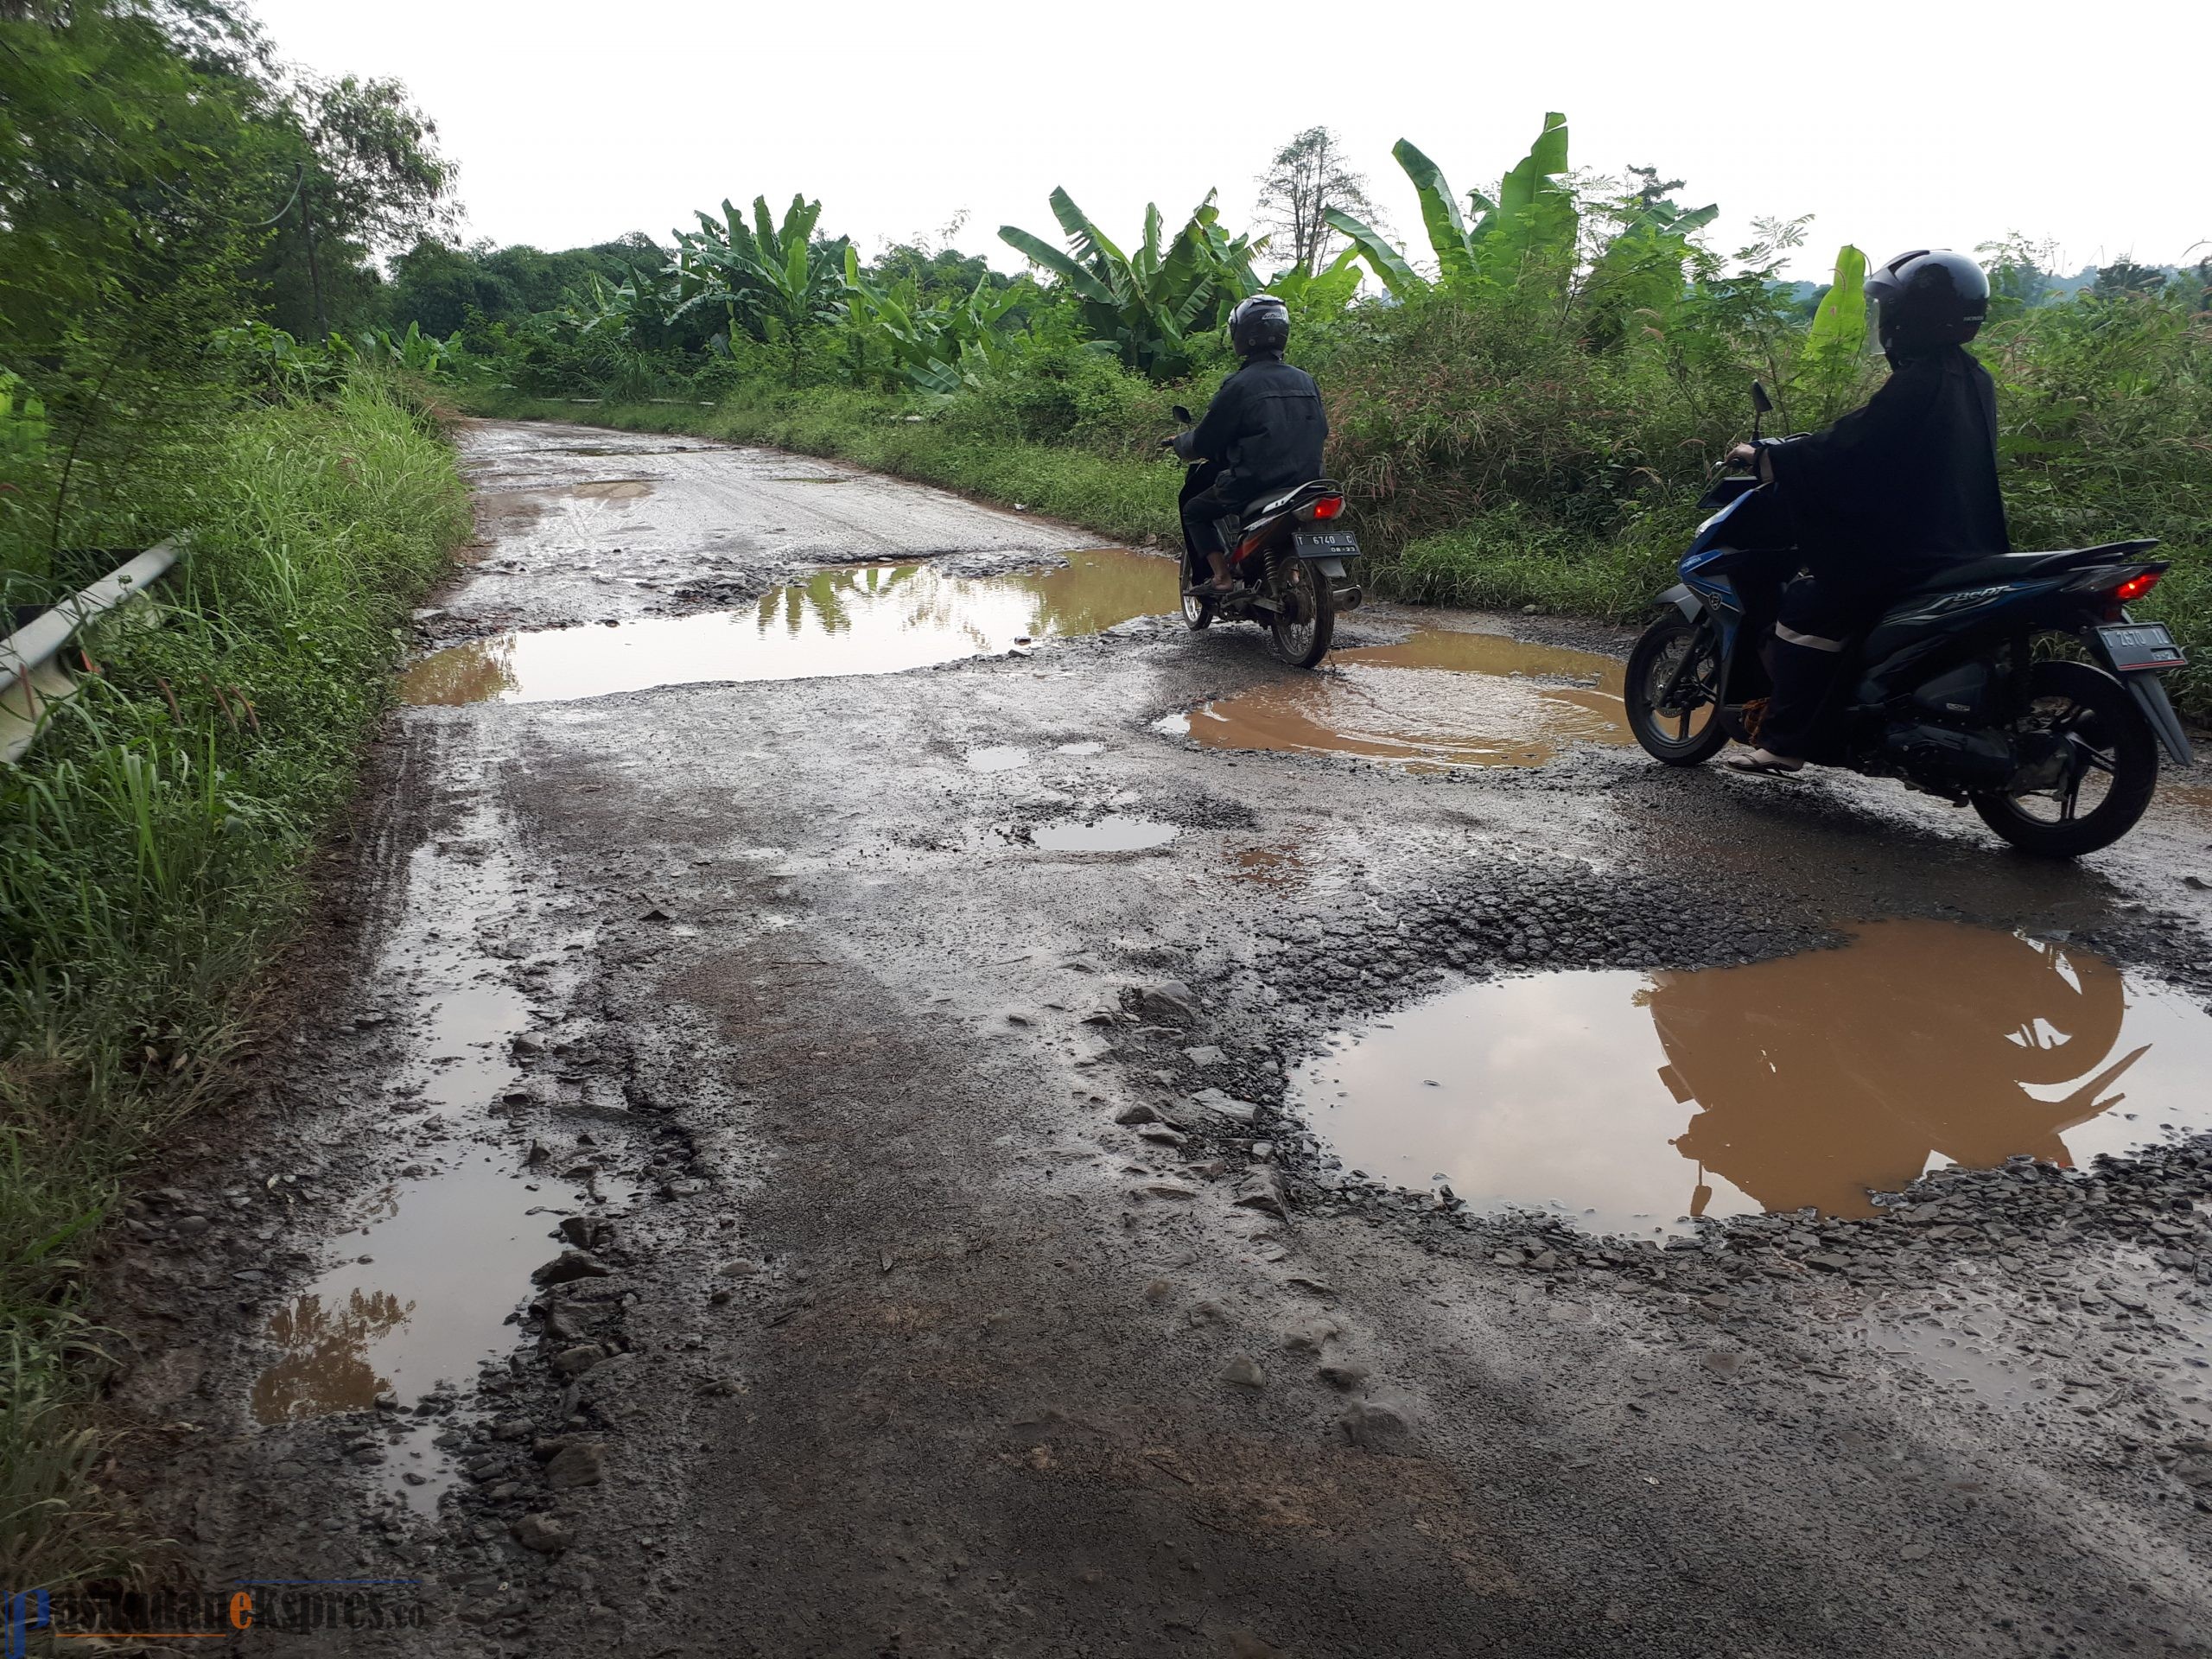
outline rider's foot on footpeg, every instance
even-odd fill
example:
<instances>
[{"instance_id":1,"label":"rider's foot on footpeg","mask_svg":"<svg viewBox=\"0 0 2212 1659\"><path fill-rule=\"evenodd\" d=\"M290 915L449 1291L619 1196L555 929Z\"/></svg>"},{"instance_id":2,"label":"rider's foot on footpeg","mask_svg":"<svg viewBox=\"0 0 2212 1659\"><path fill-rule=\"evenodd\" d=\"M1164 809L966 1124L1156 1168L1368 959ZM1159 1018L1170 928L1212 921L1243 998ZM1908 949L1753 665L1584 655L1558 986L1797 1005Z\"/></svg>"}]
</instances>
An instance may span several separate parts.
<instances>
[{"instance_id":1,"label":"rider's foot on footpeg","mask_svg":"<svg viewBox=\"0 0 2212 1659\"><path fill-rule=\"evenodd\" d=\"M1748 752L1728 756L1723 764L1731 769L1744 772L1763 774L1789 774L1801 771L1807 763L1802 760L1780 756L1761 747Z\"/></svg>"}]
</instances>

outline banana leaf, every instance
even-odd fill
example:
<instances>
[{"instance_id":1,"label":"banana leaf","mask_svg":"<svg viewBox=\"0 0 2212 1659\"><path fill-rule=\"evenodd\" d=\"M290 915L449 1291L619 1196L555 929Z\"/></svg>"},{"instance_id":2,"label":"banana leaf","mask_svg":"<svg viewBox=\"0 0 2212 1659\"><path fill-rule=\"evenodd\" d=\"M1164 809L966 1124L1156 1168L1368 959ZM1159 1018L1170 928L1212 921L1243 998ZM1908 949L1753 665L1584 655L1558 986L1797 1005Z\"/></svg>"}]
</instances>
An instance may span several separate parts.
<instances>
[{"instance_id":1,"label":"banana leaf","mask_svg":"<svg viewBox=\"0 0 2212 1659\"><path fill-rule=\"evenodd\" d=\"M1447 285L1471 282L1478 273L1474 251L1450 188L1434 162L1408 140L1400 139L1392 152L1416 189L1430 243L1438 260L1440 280Z\"/></svg>"},{"instance_id":2,"label":"banana leaf","mask_svg":"<svg viewBox=\"0 0 2212 1659\"><path fill-rule=\"evenodd\" d=\"M1061 250L1017 227L1001 226L1001 238L1034 263L1067 281L1073 291L1084 299L1108 305L1116 303L1114 293L1085 267Z\"/></svg>"},{"instance_id":3,"label":"banana leaf","mask_svg":"<svg viewBox=\"0 0 2212 1659\"><path fill-rule=\"evenodd\" d=\"M1500 264L1517 269L1532 256L1549 256L1560 260L1572 253L1580 222L1571 194L1560 181L1568 169L1568 130L1564 114L1548 111L1543 128L1529 152L1503 180L1496 208L1479 223L1473 240L1476 257L1491 266L1491 275L1501 275Z\"/></svg>"},{"instance_id":4,"label":"banana leaf","mask_svg":"<svg viewBox=\"0 0 2212 1659\"><path fill-rule=\"evenodd\" d=\"M1341 209L1327 208L1323 215L1327 224L1350 241L1352 251L1365 260L1384 288L1395 298L1404 299L1427 289L1429 285L1407 262L1398 249L1379 232Z\"/></svg>"},{"instance_id":5,"label":"banana leaf","mask_svg":"<svg viewBox=\"0 0 2212 1659\"><path fill-rule=\"evenodd\" d=\"M1864 291L1867 264L1865 255L1853 245L1846 245L1838 251L1832 286L1821 300L1807 336L1802 359L1808 372L1820 376L1839 376L1847 373L1864 349L1867 336L1867 311Z\"/></svg>"},{"instance_id":6,"label":"banana leaf","mask_svg":"<svg viewBox=\"0 0 2212 1659\"><path fill-rule=\"evenodd\" d=\"M1056 188L1048 199L1056 218L1063 227L1076 257L1092 264L1105 283L1117 288L1126 288L1130 262L1083 212L1064 188Z\"/></svg>"}]
</instances>

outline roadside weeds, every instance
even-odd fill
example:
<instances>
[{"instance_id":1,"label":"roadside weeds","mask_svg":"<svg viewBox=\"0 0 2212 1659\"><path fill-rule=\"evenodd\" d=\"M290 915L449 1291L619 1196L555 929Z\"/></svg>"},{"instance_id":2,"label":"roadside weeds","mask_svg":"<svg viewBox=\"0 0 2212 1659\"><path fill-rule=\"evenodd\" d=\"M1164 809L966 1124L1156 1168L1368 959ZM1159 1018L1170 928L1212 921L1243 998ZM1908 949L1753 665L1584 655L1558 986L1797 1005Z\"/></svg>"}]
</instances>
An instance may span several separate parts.
<instances>
[{"instance_id":1,"label":"roadside weeds","mask_svg":"<svg viewBox=\"0 0 2212 1659\"><path fill-rule=\"evenodd\" d=\"M0 1580L15 1592L127 1570L134 1558L124 1521L101 1492L96 1471L105 1450L81 1408L107 1363L86 1280L118 1190L180 1121L233 1091L263 970L302 914L301 862L354 785L362 742L385 704L406 613L468 531L468 507L451 452L391 385L363 378L328 402L293 404L247 413L192 486L194 552L158 594L151 625L115 628L92 643L101 671L20 765L0 778L0 906L8 965L0 978Z\"/></svg>"}]
</instances>

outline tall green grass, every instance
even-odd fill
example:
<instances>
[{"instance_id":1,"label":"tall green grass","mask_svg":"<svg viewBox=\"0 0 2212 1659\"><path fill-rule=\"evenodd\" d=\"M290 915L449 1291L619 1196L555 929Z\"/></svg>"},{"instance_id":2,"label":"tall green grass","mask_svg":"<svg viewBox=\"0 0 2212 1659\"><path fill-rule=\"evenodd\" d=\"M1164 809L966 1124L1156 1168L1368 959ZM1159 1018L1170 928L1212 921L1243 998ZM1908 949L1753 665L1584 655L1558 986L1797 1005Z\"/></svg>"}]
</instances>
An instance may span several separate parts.
<instances>
[{"instance_id":1,"label":"tall green grass","mask_svg":"<svg viewBox=\"0 0 2212 1659\"><path fill-rule=\"evenodd\" d=\"M88 643L103 671L59 713L20 766L0 769L0 1364L6 1365L0 1434L0 1580L13 1590L76 1579L106 1566L118 1537L86 1477L92 1449L73 1408L86 1382L79 1351L93 1344L81 1282L87 1250L121 1184L179 1117L222 1095L257 970L298 912L302 858L353 782L362 739L385 702L405 613L468 527L467 504L448 448L391 387L363 377L329 400L253 410L181 471L139 481L193 541L172 576Z\"/></svg>"}]
</instances>

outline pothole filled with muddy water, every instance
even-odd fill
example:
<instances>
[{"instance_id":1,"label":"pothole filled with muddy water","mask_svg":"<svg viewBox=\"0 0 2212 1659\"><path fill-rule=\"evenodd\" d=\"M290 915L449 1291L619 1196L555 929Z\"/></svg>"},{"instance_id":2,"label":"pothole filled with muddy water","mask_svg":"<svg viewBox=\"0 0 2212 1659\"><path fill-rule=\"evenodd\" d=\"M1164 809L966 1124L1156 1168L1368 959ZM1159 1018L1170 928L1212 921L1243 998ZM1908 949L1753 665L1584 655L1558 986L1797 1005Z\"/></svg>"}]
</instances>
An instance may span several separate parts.
<instances>
[{"instance_id":1,"label":"pothole filled with muddy water","mask_svg":"<svg viewBox=\"0 0 2212 1659\"><path fill-rule=\"evenodd\" d=\"M749 609L576 627L504 633L433 652L402 677L402 700L419 705L572 700L677 683L765 681L893 672L995 653L1044 639L1097 632L1136 617L1173 610L1178 602L1178 566L1162 556L1109 548L1071 553L1065 568L988 576L957 576L924 564L833 569L772 589Z\"/></svg>"},{"instance_id":2,"label":"pothole filled with muddy water","mask_svg":"<svg viewBox=\"0 0 2212 1659\"><path fill-rule=\"evenodd\" d=\"M408 1058L385 1090L393 1129L417 1147L416 1161L345 1214L326 1248L329 1266L272 1316L265 1332L272 1351L250 1386L251 1414L264 1427L341 1414L376 1414L385 1426L407 1425L378 1467L385 1484L424 1510L452 1480L451 1466L423 1438L444 1427L437 1415L411 1416L446 1385L472 1390L480 1365L512 1347L512 1316L531 1293L531 1274L563 1248L553 1230L564 1217L612 1215L629 1195L584 1152L525 1160L490 1125L522 1080L512 1047L530 1027L533 1004L508 982L496 940L522 900L495 819L480 810L464 823L460 840L417 849L410 863L406 912L378 967L379 979L403 987Z\"/></svg>"},{"instance_id":3,"label":"pothole filled with muddy water","mask_svg":"<svg viewBox=\"0 0 2212 1659\"><path fill-rule=\"evenodd\" d=\"M2021 1154L2070 1166L2212 1123L2212 1102L2202 1083L2212 1055L2212 1020L2188 996L2133 978L2098 956L2003 931L1940 922L1899 920L1862 925L1844 946L1743 966L1683 972L1573 971L1468 984L1346 1033L1295 1072L1290 1094L1345 1166L1396 1186L1446 1185L1477 1209L1548 1209L1599 1232L1677 1230L1688 1217L1815 1208L1834 1216L1872 1215L1869 1191L1893 1191L1944 1163L1992 1167Z\"/></svg>"},{"instance_id":4,"label":"pothole filled with muddy water","mask_svg":"<svg viewBox=\"0 0 2212 1659\"><path fill-rule=\"evenodd\" d=\"M1623 664L1608 657L1491 634L1423 628L1397 644L1338 651L1328 660L1335 673L1294 676L1162 718L1156 729L1210 747L1377 758L1422 767L1541 766L1570 743L1623 744L1630 741L1623 706Z\"/></svg>"}]
</instances>

